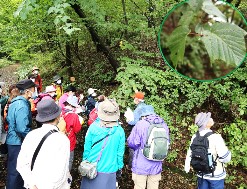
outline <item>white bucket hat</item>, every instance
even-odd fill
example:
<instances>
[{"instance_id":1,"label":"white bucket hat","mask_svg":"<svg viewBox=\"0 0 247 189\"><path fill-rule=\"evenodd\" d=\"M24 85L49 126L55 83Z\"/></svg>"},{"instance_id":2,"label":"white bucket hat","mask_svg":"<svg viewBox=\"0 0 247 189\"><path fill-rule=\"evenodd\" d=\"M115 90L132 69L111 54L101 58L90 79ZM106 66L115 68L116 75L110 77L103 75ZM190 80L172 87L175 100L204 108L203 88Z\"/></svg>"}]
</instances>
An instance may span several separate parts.
<instances>
[{"instance_id":1,"label":"white bucket hat","mask_svg":"<svg viewBox=\"0 0 247 189\"><path fill-rule=\"evenodd\" d=\"M75 96L69 96L66 101L68 103L73 106L77 108L79 107L78 100L79 99Z\"/></svg>"},{"instance_id":2,"label":"white bucket hat","mask_svg":"<svg viewBox=\"0 0 247 189\"><path fill-rule=\"evenodd\" d=\"M97 93L96 95L95 90L96 90L98 89L89 88L88 91L88 95L95 96L97 96Z\"/></svg>"}]
</instances>

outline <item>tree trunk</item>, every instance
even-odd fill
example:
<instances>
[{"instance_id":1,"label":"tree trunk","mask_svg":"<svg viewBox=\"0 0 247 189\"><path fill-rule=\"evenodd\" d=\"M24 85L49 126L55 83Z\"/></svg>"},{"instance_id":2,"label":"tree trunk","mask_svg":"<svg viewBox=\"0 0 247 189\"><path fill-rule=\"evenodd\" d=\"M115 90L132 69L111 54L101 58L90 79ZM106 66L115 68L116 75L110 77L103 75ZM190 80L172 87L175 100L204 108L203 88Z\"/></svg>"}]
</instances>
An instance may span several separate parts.
<instances>
[{"instance_id":1,"label":"tree trunk","mask_svg":"<svg viewBox=\"0 0 247 189\"><path fill-rule=\"evenodd\" d=\"M149 0L149 5L148 9L150 14L149 13L148 20L148 28L150 28L154 27L155 29L155 23L154 18L152 14L153 13L155 8L152 2L152 0Z\"/></svg>"},{"instance_id":2,"label":"tree trunk","mask_svg":"<svg viewBox=\"0 0 247 189\"><path fill-rule=\"evenodd\" d=\"M122 0L123 14L124 18L124 22L126 26L128 26L128 21L127 17L126 8L125 0ZM125 30L125 35L127 38L127 28Z\"/></svg>"},{"instance_id":3,"label":"tree trunk","mask_svg":"<svg viewBox=\"0 0 247 189\"><path fill-rule=\"evenodd\" d=\"M66 44L66 65L69 77L72 77L73 75L72 62L71 57L72 59L71 54L71 49L70 42L67 41Z\"/></svg>"},{"instance_id":4,"label":"tree trunk","mask_svg":"<svg viewBox=\"0 0 247 189\"><path fill-rule=\"evenodd\" d=\"M107 58L109 62L113 68L115 73L117 72L117 68L119 67L119 63L115 58L111 52L106 46L102 40L100 38L97 32L94 28L92 22L84 18L87 18L85 14L78 4L71 4L71 6L78 15L80 18L84 19L84 22L86 27L91 35L93 41L96 46L96 48L104 54Z\"/></svg>"}]
</instances>

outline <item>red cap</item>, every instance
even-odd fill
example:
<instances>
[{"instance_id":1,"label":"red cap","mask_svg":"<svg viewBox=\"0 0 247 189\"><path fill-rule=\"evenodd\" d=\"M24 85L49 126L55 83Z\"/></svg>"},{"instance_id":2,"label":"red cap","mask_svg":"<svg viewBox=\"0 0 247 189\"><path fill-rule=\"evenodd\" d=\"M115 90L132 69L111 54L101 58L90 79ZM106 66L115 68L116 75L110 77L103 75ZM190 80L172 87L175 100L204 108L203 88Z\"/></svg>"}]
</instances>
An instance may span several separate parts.
<instances>
[{"instance_id":1,"label":"red cap","mask_svg":"<svg viewBox=\"0 0 247 189\"><path fill-rule=\"evenodd\" d=\"M135 95L134 93L133 98L137 98L143 100L144 98L144 93L140 92L135 92Z\"/></svg>"}]
</instances>

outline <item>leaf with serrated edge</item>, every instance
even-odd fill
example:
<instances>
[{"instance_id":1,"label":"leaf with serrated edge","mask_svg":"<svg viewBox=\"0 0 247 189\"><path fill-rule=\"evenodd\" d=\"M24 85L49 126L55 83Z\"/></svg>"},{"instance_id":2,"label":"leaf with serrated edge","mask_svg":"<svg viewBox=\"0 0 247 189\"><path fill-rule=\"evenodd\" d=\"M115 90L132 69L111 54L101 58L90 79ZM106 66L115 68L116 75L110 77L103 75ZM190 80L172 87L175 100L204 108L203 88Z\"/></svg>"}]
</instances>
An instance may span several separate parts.
<instances>
[{"instance_id":1,"label":"leaf with serrated edge","mask_svg":"<svg viewBox=\"0 0 247 189\"><path fill-rule=\"evenodd\" d=\"M178 62L183 62L185 50L186 39L188 34L190 31L188 27L180 26L176 28L169 37L167 41L168 48L170 49L171 53L170 57L172 62L174 66L175 67L176 67Z\"/></svg>"},{"instance_id":2,"label":"leaf with serrated edge","mask_svg":"<svg viewBox=\"0 0 247 189\"><path fill-rule=\"evenodd\" d=\"M226 62L228 64L232 64L238 66L243 60L246 55L246 49L244 37L247 33L247 32L236 25L228 23L214 23L211 28L207 26L203 27L204 29L200 31L203 36L202 35L201 39L205 45L207 51L209 55L212 64L215 60L222 60Z\"/></svg>"},{"instance_id":3,"label":"leaf with serrated edge","mask_svg":"<svg viewBox=\"0 0 247 189\"><path fill-rule=\"evenodd\" d=\"M204 0L202 8L202 10L204 10L207 14L212 15L218 17L221 21L226 22L227 20L226 21L226 16L213 4L212 0Z\"/></svg>"}]
</instances>

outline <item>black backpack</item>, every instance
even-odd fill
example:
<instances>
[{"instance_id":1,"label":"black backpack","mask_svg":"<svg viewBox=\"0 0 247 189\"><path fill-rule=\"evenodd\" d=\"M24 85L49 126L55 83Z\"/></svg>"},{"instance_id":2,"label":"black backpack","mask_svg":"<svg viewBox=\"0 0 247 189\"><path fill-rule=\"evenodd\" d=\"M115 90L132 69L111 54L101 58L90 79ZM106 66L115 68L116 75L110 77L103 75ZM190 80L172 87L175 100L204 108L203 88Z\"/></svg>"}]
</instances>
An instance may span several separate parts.
<instances>
[{"instance_id":1,"label":"black backpack","mask_svg":"<svg viewBox=\"0 0 247 189\"><path fill-rule=\"evenodd\" d=\"M214 132L209 132L204 135L205 136L200 136L199 131L197 131L196 136L193 141L190 147L192 152L191 159L191 165L195 172L200 175L202 176L205 174L213 173L212 174L212 176L214 176L214 172L216 165L216 161L217 157L214 161L213 159L213 155L208 152L209 147L209 143L208 138L210 135L214 134Z\"/></svg>"}]
</instances>

